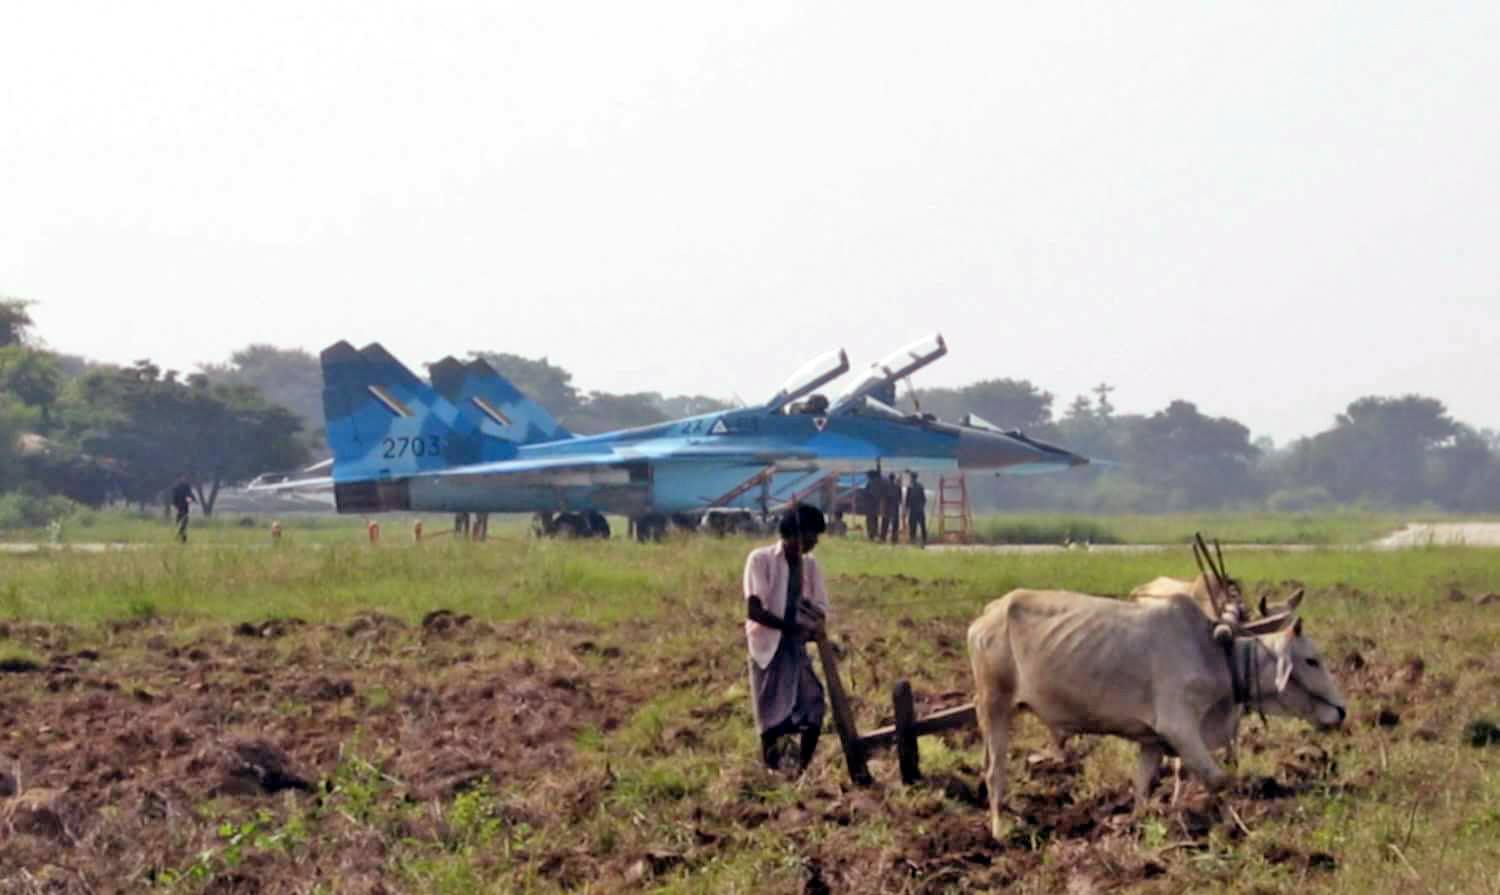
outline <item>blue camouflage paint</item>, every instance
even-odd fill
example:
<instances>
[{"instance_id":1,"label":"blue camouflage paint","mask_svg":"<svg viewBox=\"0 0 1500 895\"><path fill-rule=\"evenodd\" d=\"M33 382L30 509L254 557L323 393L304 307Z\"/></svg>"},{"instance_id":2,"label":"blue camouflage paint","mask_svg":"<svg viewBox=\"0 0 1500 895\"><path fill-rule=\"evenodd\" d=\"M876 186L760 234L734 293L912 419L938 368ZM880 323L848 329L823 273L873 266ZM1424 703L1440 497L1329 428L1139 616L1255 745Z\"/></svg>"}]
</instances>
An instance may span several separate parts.
<instances>
[{"instance_id":1,"label":"blue camouflage paint","mask_svg":"<svg viewBox=\"0 0 1500 895\"><path fill-rule=\"evenodd\" d=\"M479 423L482 431L520 445L544 443L573 437L571 433L557 422L547 410L524 394L481 358L464 363L449 356L429 368L432 388L465 415ZM490 410L499 412L504 421L496 421L491 415Z\"/></svg>"},{"instance_id":2,"label":"blue camouflage paint","mask_svg":"<svg viewBox=\"0 0 1500 895\"><path fill-rule=\"evenodd\" d=\"M702 509L770 465L776 468L768 490L772 500L784 499L830 472L861 473L872 467L940 473L960 469L1058 469L1087 462L1084 458L1014 433L997 433L912 417L849 413L826 416L769 412L763 407L726 411L593 436L570 437L540 408L501 378L443 361L433 367L445 398L375 344L358 351L342 341L322 353L329 446L334 455L335 493L340 512L372 512L384 509L516 512L596 510L617 513L675 512ZM507 426L453 403L480 394L509 419ZM758 507L762 490L754 487L731 502L731 506ZM394 399L402 413L393 412L386 399ZM548 428L563 435L549 441Z\"/></svg>"}]
</instances>

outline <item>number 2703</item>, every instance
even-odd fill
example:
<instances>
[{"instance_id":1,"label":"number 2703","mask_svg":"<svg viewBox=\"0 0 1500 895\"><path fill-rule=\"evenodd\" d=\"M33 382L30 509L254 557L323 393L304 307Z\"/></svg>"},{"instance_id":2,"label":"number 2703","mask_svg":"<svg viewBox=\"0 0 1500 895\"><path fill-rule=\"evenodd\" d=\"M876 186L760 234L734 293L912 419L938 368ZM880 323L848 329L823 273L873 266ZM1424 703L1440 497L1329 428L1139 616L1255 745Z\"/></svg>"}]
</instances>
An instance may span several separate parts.
<instances>
[{"instance_id":1,"label":"number 2703","mask_svg":"<svg viewBox=\"0 0 1500 895\"><path fill-rule=\"evenodd\" d=\"M390 437L383 439L383 456L388 459L394 459L407 456L438 456L442 454L443 446L442 439L438 436L397 437Z\"/></svg>"}]
</instances>

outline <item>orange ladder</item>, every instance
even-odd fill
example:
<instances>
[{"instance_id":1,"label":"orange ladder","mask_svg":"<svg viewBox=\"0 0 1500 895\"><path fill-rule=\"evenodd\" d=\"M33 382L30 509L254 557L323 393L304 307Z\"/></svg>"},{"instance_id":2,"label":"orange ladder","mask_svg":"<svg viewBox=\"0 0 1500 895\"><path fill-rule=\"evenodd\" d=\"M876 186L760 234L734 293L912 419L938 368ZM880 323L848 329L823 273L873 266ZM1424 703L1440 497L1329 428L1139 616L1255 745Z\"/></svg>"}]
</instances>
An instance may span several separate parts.
<instances>
[{"instance_id":1,"label":"orange ladder","mask_svg":"<svg viewBox=\"0 0 1500 895\"><path fill-rule=\"evenodd\" d=\"M710 507L723 507L755 487L770 482L774 476L776 468L773 463L748 478L733 489L709 504Z\"/></svg>"},{"instance_id":2,"label":"orange ladder","mask_svg":"<svg viewBox=\"0 0 1500 895\"><path fill-rule=\"evenodd\" d=\"M940 476L939 481L939 524L938 539L944 542L964 544L970 543L973 529L973 521L968 502L965 476L961 473L955 476Z\"/></svg>"}]
</instances>

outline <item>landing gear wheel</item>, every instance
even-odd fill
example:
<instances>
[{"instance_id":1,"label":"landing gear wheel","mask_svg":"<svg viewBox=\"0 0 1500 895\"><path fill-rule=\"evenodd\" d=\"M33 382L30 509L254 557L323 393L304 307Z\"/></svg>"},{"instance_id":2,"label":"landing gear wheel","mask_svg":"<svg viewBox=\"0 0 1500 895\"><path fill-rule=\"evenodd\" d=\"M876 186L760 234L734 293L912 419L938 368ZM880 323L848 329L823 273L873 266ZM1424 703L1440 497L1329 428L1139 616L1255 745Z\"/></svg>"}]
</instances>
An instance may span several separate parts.
<instances>
[{"instance_id":1,"label":"landing gear wheel","mask_svg":"<svg viewBox=\"0 0 1500 895\"><path fill-rule=\"evenodd\" d=\"M554 525L554 533L556 537L570 539L589 536L589 526L587 521L581 514L571 513L562 513L556 519Z\"/></svg>"},{"instance_id":2,"label":"landing gear wheel","mask_svg":"<svg viewBox=\"0 0 1500 895\"><path fill-rule=\"evenodd\" d=\"M642 543L650 541L659 542L663 537L666 531L667 523L666 517L661 514L652 513L642 516L635 520L636 538Z\"/></svg>"}]
</instances>

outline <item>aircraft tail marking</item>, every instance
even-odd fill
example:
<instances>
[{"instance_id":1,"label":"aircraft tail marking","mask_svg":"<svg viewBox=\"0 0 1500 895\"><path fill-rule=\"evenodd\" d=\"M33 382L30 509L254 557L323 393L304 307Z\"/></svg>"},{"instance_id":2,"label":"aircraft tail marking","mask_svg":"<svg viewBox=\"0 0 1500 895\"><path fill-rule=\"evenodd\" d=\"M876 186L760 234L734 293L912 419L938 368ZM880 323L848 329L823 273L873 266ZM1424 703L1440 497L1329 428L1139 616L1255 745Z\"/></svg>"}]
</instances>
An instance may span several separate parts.
<instances>
[{"instance_id":1,"label":"aircraft tail marking","mask_svg":"<svg viewBox=\"0 0 1500 895\"><path fill-rule=\"evenodd\" d=\"M544 407L524 394L483 359L461 362L450 356L429 367L433 388L462 412L477 421L484 432L517 445L528 445L565 439L573 436Z\"/></svg>"},{"instance_id":2,"label":"aircraft tail marking","mask_svg":"<svg viewBox=\"0 0 1500 895\"><path fill-rule=\"evenodd\" d=\"M391 482L416 474L487 460L506 459L515 455L515 445L481 438L476 422L461 413L377 343L358 351L345 341L325 349L320 356L324 380L323 402L328 423L328 439L335 458L333 476L340 508L345 510L346 497L356 503L368 502L339 483L364 482ZM386 495L369 508L401 508L399 496Z\"/></svg>"}]
</instances>

